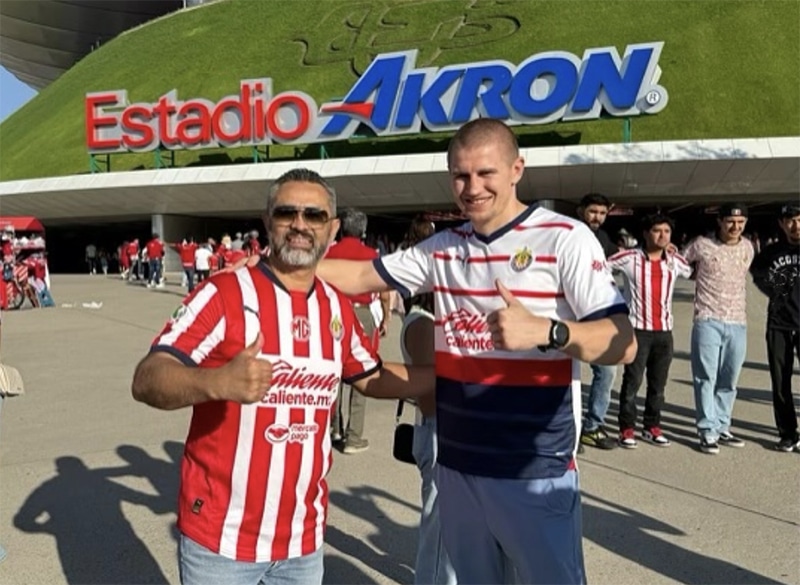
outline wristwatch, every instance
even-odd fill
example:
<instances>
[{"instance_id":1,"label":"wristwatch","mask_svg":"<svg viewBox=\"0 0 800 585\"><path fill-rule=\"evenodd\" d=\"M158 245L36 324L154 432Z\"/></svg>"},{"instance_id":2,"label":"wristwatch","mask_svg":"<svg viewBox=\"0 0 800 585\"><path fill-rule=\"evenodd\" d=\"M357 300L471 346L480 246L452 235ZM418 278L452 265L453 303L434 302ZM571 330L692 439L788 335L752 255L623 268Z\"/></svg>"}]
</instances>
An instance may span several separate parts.
<instances>
[{"instance_id":1,"label":"wristwatch","mask_svg":"<svg viewBox=\"0 0 800 585\"><path fill-rule=\"evenodd\" d=\"M549 341L547 345L540 346L537 348L541 351L546 351L550 349L561 349L568 344L570 337L570 331L568 325L562 322L551 318L551 325L549 330L548 339Z\"/></svg>"}]
</instances>

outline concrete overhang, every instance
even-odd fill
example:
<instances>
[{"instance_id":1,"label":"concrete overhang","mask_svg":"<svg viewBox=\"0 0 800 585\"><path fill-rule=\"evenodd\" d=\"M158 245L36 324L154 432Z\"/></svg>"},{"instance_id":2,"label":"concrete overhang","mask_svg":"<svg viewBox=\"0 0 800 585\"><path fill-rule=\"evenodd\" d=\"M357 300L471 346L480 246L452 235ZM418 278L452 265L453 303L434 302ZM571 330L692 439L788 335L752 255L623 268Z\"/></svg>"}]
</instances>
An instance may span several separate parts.
<instances>
[{"instance_id":1,"label":"concrete overhang","mask_svg":"<svg viewBox=\"0 0 800 585\"><path fill-rule=\"evenodd\" d=\"M111 222L129 218L145 218L154 213L199 216L232 216L257 215L263 208L268 185L289 169L305 166L318 172L337 188L340 205L353 206L369 212L385 212L453 208L444 153L301 161L294 161L108 173L0 182L0 214L5 215L34 215L48 225L84 222ZM669 208L695 203L708 205L732 199L753 203L800 198L800 137L584 145L522 149L527 168L518 192L523 200L546 199L576 200L588 192L601 192L623 205L658 205Z\"/></svg>"}]
</instances>

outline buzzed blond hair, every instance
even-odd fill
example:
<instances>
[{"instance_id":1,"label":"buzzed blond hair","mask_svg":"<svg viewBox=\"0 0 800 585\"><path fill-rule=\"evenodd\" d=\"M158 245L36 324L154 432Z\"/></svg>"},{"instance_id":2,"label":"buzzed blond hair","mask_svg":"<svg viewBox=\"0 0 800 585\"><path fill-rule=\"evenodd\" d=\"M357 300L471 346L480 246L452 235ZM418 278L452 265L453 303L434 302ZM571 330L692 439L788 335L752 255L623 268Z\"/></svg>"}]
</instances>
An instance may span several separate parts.
<instances>
[{"instance_id":1,"label":"buzzed blond hair","mask_svg":"<svg viewBox=\"0 0 800 585\"><path fill-rule=\"evenodd\" d=\"M451 140L448 147L448 166L450 166L453 155L457 151L491 144L502 150L507 154L509 162L513 162L519 155L519 148L516 136L505 123L499 120L488 118L478 118L467 123L458 130Z\"/></svg>"}]
</instances>

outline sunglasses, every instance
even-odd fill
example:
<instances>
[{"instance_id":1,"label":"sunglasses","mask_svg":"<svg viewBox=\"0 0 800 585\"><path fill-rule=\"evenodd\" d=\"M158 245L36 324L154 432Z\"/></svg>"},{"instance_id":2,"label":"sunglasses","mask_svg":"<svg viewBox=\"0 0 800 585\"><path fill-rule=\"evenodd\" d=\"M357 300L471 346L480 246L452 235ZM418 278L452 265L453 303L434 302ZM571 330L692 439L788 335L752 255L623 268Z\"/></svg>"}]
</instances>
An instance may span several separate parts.
<instances>
[{"instance_id":1,"label":"sunglasses","mask_svg":"<svg viewBox=\"0 0 800 585\"><path fill-rule=\"evenodd\" d=\"M272 220L281 224L291 224L300 215L304 223L311 227L321 227L330 221L330 216L326 210L314 207L277 206L273 210L271 216Z\"/></svg>"}]
</instances>

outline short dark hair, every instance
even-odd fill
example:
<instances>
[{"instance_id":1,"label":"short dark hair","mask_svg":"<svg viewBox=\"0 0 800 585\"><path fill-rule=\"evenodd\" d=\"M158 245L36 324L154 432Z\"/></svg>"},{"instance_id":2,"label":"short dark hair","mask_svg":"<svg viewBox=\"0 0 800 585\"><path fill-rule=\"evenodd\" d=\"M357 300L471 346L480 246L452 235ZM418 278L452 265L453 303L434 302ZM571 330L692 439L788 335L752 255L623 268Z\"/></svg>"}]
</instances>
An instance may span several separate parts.
<instances>
[{"instance_id":1,"label":"short dark hair","mask_svg":"<svg viewBox=\"0 0 800 585\"><path fill-rule=\"evenodd\" d=\"M305 168L296 168L286 172L273 182L269 189L266 210L268 215L271 213L275 204L275 199L278 191L283 184L290 182L305 182L319 185L323 187L329 196L329 202L333 215L336 216L336 193L334 188L322 177L315 171Z\"/></svg>"},{"instance_id":2,"label":"short dark hair","mask_svg":"<svg viewBox=\"0 0 800 585\"><path fill-rule=\"evenodd\" d=\"M361 238L365 236L368 222L367 216L364 212L351 208L345 208L340 211L339 218L341 223L340 228L342 235L346 237L352 237Z\"/></svg>"},{"instance_id":3,"label":"short dark hair","mask_svg":"<svg viewBox=\"0 0 800 585\"><path fill-rule=\"evenodd\" d=\"M605 195L598 193L589 193L584 195L580 201L579 206L584 209L591 205L599 205L604 206L610 209L611 207L611 203L609 199Z\"/></svg>"},{"instance_id":4,"label":"short dark hair","mask_svg":"<svg viewBox=\"0 0 800 585\"><path fill-rule=\"evenodd\" d=\"M641 224L643 231L648 231L656 225L665 224L669 225L670 229L674 231L674 220L668 216L662 213L653 213L645 216L641 219Z\"/></svg>"},{"instance_id":5,"label":"short dark hair","mask_svg":"<svg viewBox=\"0 0 800 585\"><path fill-rule=\"evenodd\" d=\"M490 118L477 118L460 127L449 143L447 154L447 163L449 168L454 153L459 150L481 146L494 141L496 145L504 149L510 160L515 160L519 155L519 148L516 136L510 128L502 121Z\"/></svg>"}]
</instances>

